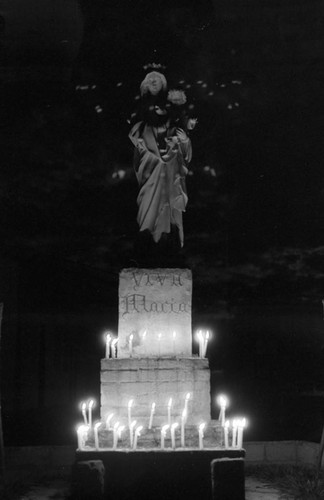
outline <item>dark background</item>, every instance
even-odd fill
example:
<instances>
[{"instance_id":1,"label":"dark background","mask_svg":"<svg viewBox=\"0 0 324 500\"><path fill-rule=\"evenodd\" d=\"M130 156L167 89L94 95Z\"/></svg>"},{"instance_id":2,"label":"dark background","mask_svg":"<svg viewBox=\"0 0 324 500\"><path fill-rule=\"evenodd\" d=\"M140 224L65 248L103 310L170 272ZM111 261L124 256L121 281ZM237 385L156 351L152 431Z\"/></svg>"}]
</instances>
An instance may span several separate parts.
<instances>
[{"instance_id":1,"label":"dark background","mask_svg":"<svg viewBox=\"0 0 324 500\"><path fill-rule=\"evenodd\" d=\"M1 112L0 117L1 179L0 188L0 299L4 304L1 345L1 396L5 444L59 444L75 441L75 424L80 420L79 401L94 395L99 402L100 358L104 356L103 329L117 330L119 269L135 265L133 247L137 232L136 217L137 184L132 168L132 149L128 136L128 120L135 107L144 64L154 62L165 64L170 87L182 80L189 99L195 104L199 122L192 135L193 159L187 181L189 204L184 218L185 234L184 260L193 273L193 328L208 327L213 333L208 352L212 374L212 413L217 418L216 394L226 390L231 400L229 415L244 414L250 420L247 439L319 439L323 423L323 233L323 78L324 7L321 1L236 0L136 1L13 0L0 4Z\"/></svg>"}]
</instances>

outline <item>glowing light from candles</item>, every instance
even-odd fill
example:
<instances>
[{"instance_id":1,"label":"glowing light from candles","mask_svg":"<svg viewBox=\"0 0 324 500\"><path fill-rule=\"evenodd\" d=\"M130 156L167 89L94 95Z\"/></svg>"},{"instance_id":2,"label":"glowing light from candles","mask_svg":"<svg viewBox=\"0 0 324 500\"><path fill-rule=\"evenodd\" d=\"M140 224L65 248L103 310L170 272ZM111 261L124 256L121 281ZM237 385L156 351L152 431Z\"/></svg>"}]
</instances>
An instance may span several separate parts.
<instances>
[{"instance_id":1,"label":"glowing light from candles","mask_svg":"<svg viewBox=\"0 0 324 500\"><path fill-rule=\"evenodd\" d=\"M118 421L114 424L113 429L113 449L116 450L118 442L118 435L119 421Z\"/></svg>"},{"instance_id":2,"label":"glowing light from candles","mask_svg":"<svg viewBox=\"0 0 324 500\"><path fill-rule=\"evenodd\" d=\"M188 413L188 403L191 396L191 394L189 393L187 393L185 399L185 405L184 410L185 408L186 413Z\"/></svg>"},{"instance_id":3,"label":"glowing light from candles","mask_svg":"<svg viewBox=\"0 0 324 500\"><path fill-rule=\"evenodd\" d=\"M178 426L178 423L173 423L171 427L171 441L172 449L175 449L176 448L175 439L175 430Z\"/></svg>"},{"instance_id":4,"label":"glowing light from candles","mask_svg":"<svg viewBox=\"0 0 324 500\"><path fill-rule=\"evenodd\" d=\"M81 405L81 409L84 421L84 424L87 425L88 425L86 410L87 406L85 402L82 402Z\"/></svg>"},{"instance_id":5,"label":"glowing light from candles","mask_svg":"<svg viewBox=\"0 0 324 500\"><path fill-rule=\"evenodd\" d=\"M166 433L169 428L169 425L164 425L163 427L162 425L161 432L161 449L165 449L165 439Z\"/></svg>"},{"instance_id":6,"label":"glowing light from candles","mask_svg":"<svg viewBox=\"0 0 324 500\"><path fill-rule=\"evenodd\" d=\"M232 447L235 448L237 447L237 421L235 418L232 423Z\"/></svg>"},{"instance_id":7,"label":"glowing light from candles","mask_svg":"<svg viewBox=\"0 0 324 500\"><path fill-rule=\"evenodd\" d=\"M160 332L158 335L158 354L160 357L161 353L161 339L162 335Z\"/></svg>"},{"instance_id":8,"label":"glowing light from candles","mask_svg":"<svg viewBox=\"0 0 324 500\"><path fill-rule=\"evenodd\" d=\"M223 395L219 395L217 399L217 402L220 406L219 422L220 422L223 427L225 423L225 416L226 408L228 404L228 399L227 397Z\"/></svg>"},{"instance_id":9,"label":"glowing light from candles","mask_svg":"<svg viewBox=\"0 0 324 500\"><path fill-rule=\"evenodd\" d=\"M137 423L135 419L134 421L132 421L129 427L130 440L130 444L131 448L133 446L134 436L133 437L134 429Z\"/></svg>"},{"instance_id":10,"label":"glowing light from candles","mask_svg":"<svg viewBox=\"0 0 324 500\"><path fill-rule=\"evenodd\" d=\"M146 352L146 343L145 341L147 333L147 330L145 330L142 335L142 341L144 348L145 354Z\"/></svg>"},{"instance_id":11,"label":"glowing light from candles","mask_svg":"<svg viewBox=\"0 0 324 500\"><path fill-rule=\"evenodd\" d=\"M114 413L110 413L107 417L106 422L106 430L112 430L112 428L110 424L111 420L114 415Z\"/></svg>"},{"instance_id":12,"label":"glowing light from candles","mask_svg":"<svg viewBox=\"0 0 324 500\"><path fill-rule=\"evenodd\" d=\"M101 427L101 422L96 422L94 426L94 435L95 449L98 450L99 448L99 437L98 432L100 425Z\"/></svg>"},{"instance_id":13,"label":"glowing light from candles","mask_svg":"<svg viewBox=\"0 0 324 500\"><path fill-rule=\"evenodd\" d=\"M153 420L153 416L155 412L156 403L154 402L153 401L151 408L149 423L148 429L151 429L152 428Z\"/></svg>"},{"instance_id":14,"label":"glowing light from candles","mask_svg":"<svg viewBox=\"0 0 324 500\"><path fill-rule=\"evenodd\" d=\"M170 398L168 404L168 425L171 426L171 418L172 402L172 398Z\"/></svg>"},{"instance_id":15,"label":"glowing light from candles","mask_svg":"<svg viewBox=\"0 0 324 500\"><path fill-rule=\"evenodd\" d=\"M187 412L185 408L182 413L181 422L181 447L185 447L185 425L187 418Z\"/></svg>"},{"instance_id":16,"label":"glowing light from candles","mask_svg":"<svg viewBox=\"0 0 324 500\"><path fill-rule=\"evenodd\" d=\"M80 450L84 450L85 444L86 438L87 440L87 435L89 428L87 425L79 425L77 429L78 448Z\"/></svg>"},{"instance_id":17,"label":"glowing light from candles","mask_svg":"<svg viewBox=\"0 0 324 500\"><path fill-rule=\"evenodd\" d=\"M226 449L229 448L229 442L228 438L229 426L230 425L229 421L226 421L224 425L224 445Z\"/></svg>"},{"instance_id":18,"label":"glowing light from candles","mask_svg":"<svg viewBox=\"0 0 324 500\"><path fill-rule=\"evenodd\" d=\"M131 411L133 403L133 399L131 399L130 401L129 399L128 406L128 425L130 428L131 422Z\"/></svg>"},{"instance_id":19,"label":"glowing light from candles","mask_svg":"<svg viewBox=\"0 0 324 500\"><path fill-rule=\"evenodd\" d=\"M175 343L176 335L176 331L173 331L172 340L173 348L173 352L175 355Z\"/></svg>"},{"instance_id":20,"label":"glowing light from candles","mask_svg":"<svg viewBox=\"0 0 324 500\"><path fill-rule=\"evenodd\" d=\"M203 347L203 358L205 358L206 357L208 341L210 336L210 334L208 330L207 331L205 334L205 337Z\"/></svg>"},{"instance_id":21,"label":"glowing light from candles","mask_svg":"<svg viewBox=\"0 0 324 500\"><path fill-rule=\"evenodd\" d=\"M92 426L92 410L94 406L95 403L93 399L90 399L88 403L88 424L91 430Z\"/></svg>"},{"instance_id":22,"label":"glowing light from candles","mask_svg":"<svg viewBox=\"0 0 324 500\"><path fill-rule=\"evenodd\" d=\"M120 439L123 431L125 430L125 426L119 426L118 429L118 439Z\"/></svg>"},{"instance_id":23,"label":"glowing light from candles","mask_svg":"<svg viewBox=\"0 0 324 500\"><path fill-rule=\"evenodd\" d=\"M108 358L110 357L110 349L111 337L110 333L107 332L105 336L106 340L106 348L105 357Z\"/></svg>"},{"instance_id":24,"label":"glowing light from candles","mask_svg":"<svg viewBox=\"0 0 324 500\"><path fill-rule=\"evenodd\" d=\"M198 430L199 434L199 449L203 449L203 444L204 430L206 425L205 423L201 423L199 426Z\"/></svg>"},{"instance_id":25,"label":"glowing light from candles","mask_svg":"<svg viewBox=\"0 0 324 500\"><path fill-rule=\"evenodd\" d=\"M143 426L138 426L135 431L135 434L133 444L133 450L136 450L137 446L138 437L140 436L140 433L143 428Z\"/></svg>"},{"instance_id":26,"label":"glowing light from candles","mask_svg":"<svg viewBox=\"0 0 324 500\"><path fill-rule=\"evenodd\" d=\"M112 357L113 358L117 359L117 344L119 340L120 339L116 338L112 341L111 345Z\"/></svg>"},{"instance_id":27,"label":"glowing light from candles","mask_svg":"<svg viewBox=\"0 0 324 500\"><path fill-rule=\"evenodd\" d=\"M130 334L129 339L129 352L131 358L133 354L133 339L134 335L132 334Z\"/></svg>"},{"instance_id":28,"label":"glowing light from candles","mask_svg":"<svg viewBox=\"0 0 324 500\"><path fill-rule=\"evenodd\" d=\"M238 448L242 448L243 446L243 432L246 425L246 419L245 418L237 420L237 429L238 427L237 434L237 446Z\"/></svg>"},{"instance_id":29,"label":"glowing light from candles","mask_svg":"<svg viewBox=\"0 0 324 500\"><path fill-rule=\"evenodd\" d=\"M203 335L201 330L199 330L197 334L197 338L199 343L199 357L202 358L203 356Z\"/></svg>"}]
</instances>

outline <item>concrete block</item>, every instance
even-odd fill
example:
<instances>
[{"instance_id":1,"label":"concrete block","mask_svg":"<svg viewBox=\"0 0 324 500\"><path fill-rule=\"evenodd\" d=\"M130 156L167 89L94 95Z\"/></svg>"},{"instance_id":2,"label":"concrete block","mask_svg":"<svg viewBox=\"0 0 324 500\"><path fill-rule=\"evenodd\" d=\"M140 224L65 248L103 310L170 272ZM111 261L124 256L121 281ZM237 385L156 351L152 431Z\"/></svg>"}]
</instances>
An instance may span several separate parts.
<instances>
[{"instance_id":1,"label":"concrete block","mask_svg":"<svg viewBox=\"0 0 324 500\"><path fill-rule=\"evenodd\" d=\"M244 463L244 458L221 458L212 460L211 465L212 487L212 500L245 500L245 486Z\"/></svg>"}]
</instances>

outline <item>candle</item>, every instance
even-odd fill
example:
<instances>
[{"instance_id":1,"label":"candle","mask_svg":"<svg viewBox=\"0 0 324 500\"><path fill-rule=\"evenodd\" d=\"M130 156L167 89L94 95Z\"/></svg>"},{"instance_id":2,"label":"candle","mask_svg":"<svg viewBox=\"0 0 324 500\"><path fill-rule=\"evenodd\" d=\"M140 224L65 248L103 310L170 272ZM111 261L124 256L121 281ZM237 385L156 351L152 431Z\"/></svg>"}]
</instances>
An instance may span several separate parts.
<instances>
[{"instance_id":1,"label":"candle","mask_svg":"<svg viewBox=\"0 0 324 500\"><path fill-rule=\"evenodd\" d=\"M125 426L119 426L118 429L117 433L118 435L118 439L122 438L121 437L121 435L125 428Z\"/></svg>"},{"instance_id":2,"label":"candle","mask_svg":"<svg viewBox=\"0 0 324 500\"><path fill-rule=\"evenodd\" d=\"M202 358L203 354L203 337L202 332L203 331L199 330L197 336L199 344L199 357Z\"/></svg>"},{"instance_id":3,"label":"candle","mask_svg":"<svg viewBox=\"0 0 324 500\"><path fill-rule=\"evenodd\" d=\"M226 397L222 395L220 395L217 399L217 401L220 406L219 422L220 422L223 427L225 423L225 414L227 403L228 401Z\"/></svg>"},{"instance_id":4,"label":"candle","mask_svg":"<svg viewBox=\"0 0 324 500\"><path fill-rule=\"evenodd\" d=\"M118 431L119 423L118 421L114 424L113 429L113 449L116 450L118 441Z\"/></svg>"},{"instance_id":5,"label":"candle","mask_svg":"<svg viewBox=\"0 0 324 500\"><path fill-rule=\"evenodd\" d=\"M112 354L112 358L117 358L117 344L119 339L117 338L116 338L112 341L111 346Z\"/></svg>"},{"instance_id":6,"label":"candle","mask_svg":"<svg viewBox=\"0 0 324 500\"><path fill-rule=\"evenodd\" d=\"M110 333L107 332L106 335L106 350L105 357L108 358L110 357L110 347L111 337Z\"/></svg>"},{"instance_id":7,"label":"candle","mask_svg":"<svg viewBox=\"0 0 324 500\"><path fill-rule=\"evenodd\" d=\"M238 420L234 419L232 425L232 447L237 447L237 443L236 439L237 435L237 421Z\"/></svg>"},{"instance_id":8,"label":"candle","mask_svg":"<svg viewBox=\"0 0 324 500\"><path fill-rule=\"evenodd\" d=\"M161 339L162 335L160 332L158 335L158 354L160 357L161 353Z\"/></svg>"},{"instance_id":9,"label":"candle","mask_svg":"<svg viewBox=\"0 0 324 500\"><path fill-rule=\"evenodd\" d=\"M175 430L178 426L178 423L173 423L171 427L171 441L172 449L175 449L176 448L175 439Z\"/></svg>"},{"instance_id":10,"label":"candle","mask_svg":"<svg viewBox=\"0 0 324 500\"><path fill-rule=\"evenodd\" d=\"M153 416L155 412L156 403L154 402L153 402L151 407L151 411L150 416L148 429L151 429L152 427L153 420Z\"/></svg>"},{"instance_id":11,"label":"candle","mask_svg":"<svg viewBox=\"0 0 324 500\"><path fill-rule=\"evenodd\" d=\"M129 399L128 406L128 425L130 428L131 422L131 410L133 403L133 399L131 399L130 401Z\"/></svg>"},{"instance_id":12,"label":"candle","mask_svg":"<svg viewBox=\"0 0 324 500\"><path fill-rule=\"evenodd\" d=\"M98 430L101 425L101 422L96 422L96 424L94 426L94 435L95 447L97 451L99 448L99 439Z\"/></svg>"},{"instance_id":13,"label":"candle","mask_svg":"<svg viewBox=\"0 0 324 500\"><path fill-rule=\"evenodd\" d=\"M203 355L204 359L206 357L208 341L209 339L209 332L208 329L205 335L205 338L203 348Z\"/></svg>"},{"instance_id":14,"label":"candle","mask_svg":"<svg viewBox=\"0 0 324 500\"><path fill-rule=\"evenodd\" d=\"M237 426L238 424L237 439L237 446L238 448L242 448L243 446L243 431L246 424L246 419L244 418L239 420L238 419Z\"/></svg>"},{"instance_id":15,"label":"candle","mask_svg":"<svg viewBox=\"0 0 324 500\"><path fill-rule=\"evenodd\" d=\"M91 399L88 403L88 424L91 430L92 426L92 411L94 404L94 400Z\"/></svg>"},{"instance_id":16,"label":"candle","mask_svg":"<svg viewBox=\"0 0 324 500\"><path fill-rule=\"evenodd\" d=\"M165 439L166 433L169 428L169 425L164 425L161 429L161 449L165 449Z\"/></svg>"},{"instance_id":17,"label":"candle","mask_svg":"<svg viewBox=\"0 0 324 500\"><path fill-rule=\"evenodd\" d=\"M140 426L136 428L135 433L133 445L133 450L136 450L137 446L138 437L140 436L140 433L143 428L143 426Z\"/></svg>"},{"instance_id":18,"label":"candle","mask_svg":"<svg viewBox=\"0 0 324 500\"><path fill-rule=\"evenodd\" d=\"M187 412L185 408L182 413L181 422L181 447L185 447L185 425L187 418Z\"/></svg>"},{"instance_id":19,"label":"candle","mask_svg":"<svg viewBox=\"0 0 324 500\"><path fill-rule=\"evenodd\" d=\"M89 427L86 425L80 425L79 427L78 425L77 432L78 448L79 450L83 450L85 445L86 437L87 439L87 434Z\"/></svg>"},{"instance_id":20,"label":"candle","mask_svg":"<svg viewBox=\"0 0 324 500\"><path fill-rule=\"evenodd\" d=\"M87 406L85 402L84 402L82 403L81 404L81 408L84 421L85 426L86 425L88 424L86 412L86 408Z\"/></svg>"},{"instance_id":21,"label":"candle","mask_svg":"<svg viewBox=\"0 0 324 500\"><path fill-rule=\"evenodd\" d=\"M112 428L110 424L111 420L114 415L114 413L110 413L107 418L106 421L106 430L112 430Z\"/></svg>"},{"instance_id":22,"label":"candle","mask_svg":"<svg viewBox=\"0 0 324 500\"><path fill-rule=\"evenodd\" d=\"M173 347L173 352L175 355L175 343L176 335L176 331L173 331L172 339Z\"/></svg>"},{"instance_id":23,"label":"candle","mask_svg":"<svg viewBox=\"0 0 324 500\"><path fill-rule=\"evenodd\" d=\"M171 426L171 416L172 402L172 398L170 398L168 404L168 425Z\"/></svg>"},{"instance_id":24,"label":"candle","mask_svg":"<svg viewBox=\"0 0 324 500\"><path fill-rule=\"evenodd\" d=\"M129 337L129 351L130 357L132 357L133 351L133 337L134 337L132 333Z\"/></svg>"},{"instance_id":25,"label":"candle","mask_svg":"<svg viewBox=\"0 0 324 500\"><path fill-rule=\"evenodd\" d=\"M132 448L133 444L134 438L133 434L136 423L137 423L135 419L131 424L129 428L130 440L130 445Z\"/></svg>"},{"instance_id":26,"label":"candle","mask_svg":"<svg viewBox=\"0 0 324 500\"><path fill-rule=\"evenodd\" d=\"M203 445L204 429L206 424L205 423L201 423L199 426L198 430L199 434L199 449L203 449Z\"/></svg>"},{"instance_id":27,"label":"candle","mask_svg":"<svg viewBox=\"0 0 324 500\"><path fill-rule=\"evenodd\" d=\"M228 434L229 428L229 421L226 421L224 427L224 445L226 449L229 448Z\"/></svg>"},{"instance_id":28,"label":"candle","mask_svg":"<svg viewBox=\"0 0 324 500\"><path fill-rule=\"evenodd\" d=\"M185 405L184 409L186 412L187 414L188 412L188 403L191 395L189 394L191 393L187 393L185 399Z\"/></svg>"}]
</instances>

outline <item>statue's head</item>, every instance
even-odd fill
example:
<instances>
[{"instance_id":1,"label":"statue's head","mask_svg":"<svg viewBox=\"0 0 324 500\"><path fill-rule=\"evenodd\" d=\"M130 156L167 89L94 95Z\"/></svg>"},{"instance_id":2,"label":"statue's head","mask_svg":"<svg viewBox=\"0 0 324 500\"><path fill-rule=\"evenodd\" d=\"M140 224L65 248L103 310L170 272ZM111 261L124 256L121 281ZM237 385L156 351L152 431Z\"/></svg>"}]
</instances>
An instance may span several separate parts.
<instances>
[{"instance_id":1,"label":"statue's head","mask_svg":"<svg viewBox=\"0 0 324 500\"><path fill-rule=\"evenodd\" d=\"M165 77L162 73L155 71L151 71L153 72L148 73L142 82L140 86L140 91L142 96L145 94L149 93L155 97L161 90L166 91L167 87L167 82Z\"/></svg>"}]
</instances>

